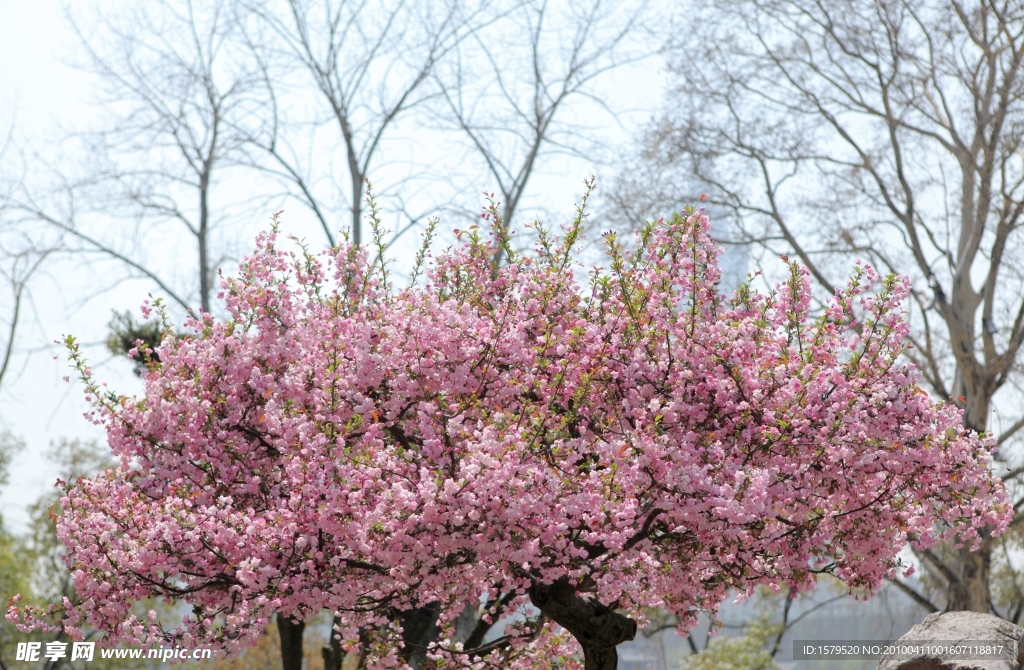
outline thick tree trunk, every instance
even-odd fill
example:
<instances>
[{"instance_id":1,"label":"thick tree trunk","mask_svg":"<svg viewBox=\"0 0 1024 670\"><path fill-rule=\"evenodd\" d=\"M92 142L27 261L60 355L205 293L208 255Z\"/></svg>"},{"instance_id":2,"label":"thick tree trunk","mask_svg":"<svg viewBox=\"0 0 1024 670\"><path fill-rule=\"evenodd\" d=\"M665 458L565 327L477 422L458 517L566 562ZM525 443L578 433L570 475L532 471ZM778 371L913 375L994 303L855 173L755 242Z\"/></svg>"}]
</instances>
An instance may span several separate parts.
<instances>
[{"instance_id":1,"label":"thick tree trunk","mask_svg":"<svg viewBox=\"0 0 1024 670\"><path fill-rule=\"evenodd\" d=\"M303 635L305 623L293 621L279 613L276 618L280 639L282 666L283 670L302 670L303 654Z\"/></svg>"},{"instance_id":2,"label":"thick tree trunk","mask_svg":"<svg viewBox=\"0 0 1024 670\"><path fill-rule=\"evenodd\" d=\"M532 603L544 614L570 632L580 644L584 652L585 670L616 670L617 664L616 646L622 642L634 639L637 628L635 621L592 599L580 597L568 581L563 579L551 584L535 584L529 592Z\"/></svg>"},{"instance_id":3,"label":"thick tree trunk","mask_svg":"<svg viewBox=\"0 0 1024 670\"><path fill-rule=\"evenodd\" d=\"M440 611L439 607L437 603L416 609L397 613L403 629L403 644L402 657L411 668L417 670L426 659L427 646L436 639L440 631L437 621Z\"/></svg>"},{"instance_id":4,"label":"thick tree trunk","mask_svg":"<svg viewBox=\"0 0 1024 670\"><path fill-rule=\"evenodd\" d=\"M344 653L341 648L340 639L335 628L339 623L339 619L336 615L332 621L331 628L329 632L329 644L321 649L321 654L324 661L324 670L341 670Z\"/></svg>"},{"instance_id":5,"label":"thick tree trunk","mask_svg":"<svg viewBox=\"0 0 1024 670\"><path fill-rule=\"evenodd\" d=\"M973 552L964 547L957 550L958 565L959 571L958 580L950 583L948 593L947 611L969 611L987 614L991 612L991 598L989 584L991 564L991 543L986 540L978 550Z\"/></svg>"},{"instance_id":6,"label":"thick tree trunk","mask_svg":"<svg viewBox=\"0 0 1024 670\"><path fill-rule=\"evenodd\" d=\"M946 611L969 611L987 614L991 612L990 578L992 545L989 533L990 529L982 528L979 532L984 540L978 550L973 552L964 547L955 550L956 562L954 567L958 579L949 582ZM963 422L966 427L978 432L986 431L995 381L987 376L966 374L958 367L954 387L963 405L964 411Z\"/></svg>"}]
</instances>

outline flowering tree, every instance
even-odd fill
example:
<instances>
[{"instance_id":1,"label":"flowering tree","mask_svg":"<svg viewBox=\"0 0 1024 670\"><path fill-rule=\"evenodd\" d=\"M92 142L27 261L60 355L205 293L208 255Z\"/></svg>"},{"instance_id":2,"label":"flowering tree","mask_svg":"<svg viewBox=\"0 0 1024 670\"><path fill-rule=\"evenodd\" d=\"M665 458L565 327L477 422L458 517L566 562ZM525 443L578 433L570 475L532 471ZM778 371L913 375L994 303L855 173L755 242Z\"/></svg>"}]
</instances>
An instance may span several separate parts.
<instances>
[{"instance_id":1,"label":"flowering tree","mask_svg":"<svg viewBox=\"0 0 1024 670\"><path fill-rule=\"evenodd\" d=\"M73 341L70 348L122 467L67 487L59 529L82 601L47 611L10 610L24 626L61 625L73 636L86 622L127 643L212 644L228 649L253 643L273 612L301 621L332 609L346 650L363 649L367 667L397 666L410 657L397 613L430 610L440 628L426 652L440 667L575 664L578 641L588 670L615 668L617 643L633 638L643 608L664 608L691 625L696 611L714 609L730 589L750 590L760 584L808 587L817 573L833 573L851 586L870 590L901 566L896 555L907 542L925 546L944 536L970 542L982 526L1006 527L1011 509L988 467L990 441L964 430L958 409L934 403L916 384L917 371L900 361L906 330L899 306L908 282L859 266L849 284L812 319L808 273L791 263L788 280L767 296L743 287L727 302L716 292L716 253L704 214L692 212L643 227L632 252L606 234L607 268L586 272L572 257L583 222L583 207L558 239L540 228L534 253L513 253L499 226L460 233L461 243L432 260L425 242L408 289L393 288L383 254L373 263L362 249L345 245L320 254L279 249L276 224L222 290L231 319L191 321L191 336L167 335L145 374L145 397L121 397L97 385ZM134 617L131 604L154 595L187 603L191 610L174 624ZM455 634L459 613L482 606L483 622L468 635ZM507 621L500 637L483 642L493 620L518 609L526 617ZM495 250L507 254L507 264L493 266Z\"/></svg>"}]
</instances>

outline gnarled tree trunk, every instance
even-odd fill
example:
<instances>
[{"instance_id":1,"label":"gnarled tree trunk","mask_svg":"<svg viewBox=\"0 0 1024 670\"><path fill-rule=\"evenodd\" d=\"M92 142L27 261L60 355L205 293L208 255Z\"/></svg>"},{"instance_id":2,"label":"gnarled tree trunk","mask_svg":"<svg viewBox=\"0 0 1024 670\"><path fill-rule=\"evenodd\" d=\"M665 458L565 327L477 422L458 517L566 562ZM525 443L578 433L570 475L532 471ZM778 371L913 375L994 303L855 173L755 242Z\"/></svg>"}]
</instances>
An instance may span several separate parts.
<instances>
[{"instance_id":1,"label":"gnarled tree trunk","mask_svg":"<svg viewBox=\"0 0 1024 670\"><path fill-rule=\"evenodd\" d=\"M529 594L532 603L545 615L570 632L580 644L584 652L585 670L616 670L617 664L616 645L634 639L637 629L635 621L592 599L581 597L566 579L561 579L552 584L541 584L531 587Z\"/></svg>"}]
</instances>

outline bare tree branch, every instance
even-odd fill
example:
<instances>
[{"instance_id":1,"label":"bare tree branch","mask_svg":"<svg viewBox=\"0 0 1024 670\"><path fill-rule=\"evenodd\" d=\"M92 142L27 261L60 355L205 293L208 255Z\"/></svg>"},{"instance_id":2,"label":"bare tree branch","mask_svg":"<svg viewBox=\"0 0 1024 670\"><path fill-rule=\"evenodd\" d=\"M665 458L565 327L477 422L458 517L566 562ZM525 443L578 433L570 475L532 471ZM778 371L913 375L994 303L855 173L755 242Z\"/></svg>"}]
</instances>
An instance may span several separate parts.
<instances>
[{"instance_id":1,"label":"bare tree branch","mask_svg":"<svg viewBox=\"0 0 1024 670\"><path fill-rule=\"evenodd\" d=\"M997 394L1001 388L1020 388L1020 354L1024 341L1024 272L1016 261L1024 251L1024 161L1024 3L977 0L944 3L913 0L831 3L814 0L724 0L685 15L688 33L701 34L702 50L673 42L666 47L679 83L660 118L648 128L640 163L660 165L645 171L665 180L654 191L677 196L660 207L679 207L678 195L706 189L713 210L728 215L747 240L783 240L759 243L770 252L795 253L829 295L858 256L912 277L911 358L920 364L932 391L962 408L966 427L985 431L996 402L1014 413L999 443L1006 444L1024 425L1021 399ZM950 607L989 612L991 600L987 582L993 542L985 541L980 555L964 551L942 572L950 587ZM645 188L641 181L623 179L620 203ZM1020 467L1005 477L1012 486L1022 486Z\"/></svg>"},{"instance_id":2,"label":"bare tree branch","mask_svg":"<svg viewBox=\"0 0 1024 670\"><path fill-rule=\"evenodd\" d=\"M499 193L504 228L512 225L535 171L548 152L580 142L580 135L562 120L574 99L593 99L592 89L599 78L617 68L650 56L650 51L631 42L640 29L647 3L614 6L595 1L576 6L569 21L545 0L516 1L496 29L521 38L505 40L501 49L495 49L487 31L473 32L472 39L460 43L444 68L435 75L449 126L463 134L472 155L482 162Z\"/></svg>"}]
</instances>

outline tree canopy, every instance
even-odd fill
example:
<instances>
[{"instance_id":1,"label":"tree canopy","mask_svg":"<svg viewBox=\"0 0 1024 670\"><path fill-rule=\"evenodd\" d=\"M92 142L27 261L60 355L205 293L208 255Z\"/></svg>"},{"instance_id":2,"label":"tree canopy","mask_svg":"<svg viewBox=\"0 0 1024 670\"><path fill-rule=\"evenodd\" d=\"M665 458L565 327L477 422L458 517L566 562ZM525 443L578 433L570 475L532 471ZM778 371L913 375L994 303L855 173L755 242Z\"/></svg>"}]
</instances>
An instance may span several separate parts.
<instances>
[{"instance_id":1,"label":"tree canopy","mask_svg":"<svg viewBox=\"0 0 1024 670\"><path fill-rule=\"evenodd\" d=\"M494 207L451 248L432 256L429 231L407 287L394 287L379 226L377 255L344 243L316 255L299 243L286 251L276 223L221 291L230 318L191 320L184 335L168 328L159 349L133 352L147 362L144 397L122 397L97 382L72 337L67 344L121 467L67 485L58 527L82 602L8 612L27 626L63 626L73 637L84 622L125 643L213 645L227 649L253 644L273 613L304 621L326 608L336 613L344 646L365 645L367 667L393 667L408 658L395 612L429 608L442 629L427 651L439 666L577 663L568 633L581 645L587 668L615 668L615 645L632 637L644 608L664 608L690 626L698 610L713 610L731 588L747 592L758 585L808 587L817 573L833 573L854 588L873 589L902 566L896 555L908 542L925 547L944 537L976 542L978 527L1005 528L1012 514L1002 486L988 468L993 441L963 428L960 409L936 402L917 385L919 373L905 360L907 326L899 309L909 281L860 265L819 315L811 315L809 273L789 261L789 279L765 295L744 284L729 300L719 294L717 256L706 215L696 210L645 225L629 247L606 233L604 267L585 268L576 257L585 214L583 205L557 236L536 224L537 246L529 253L514 252ZM484 601L492 613L521 611L497 639L455 638L455 620ZM136 619L131 603L154 596L189 604L178 621Z\"/></svg>"}]
</instances>

